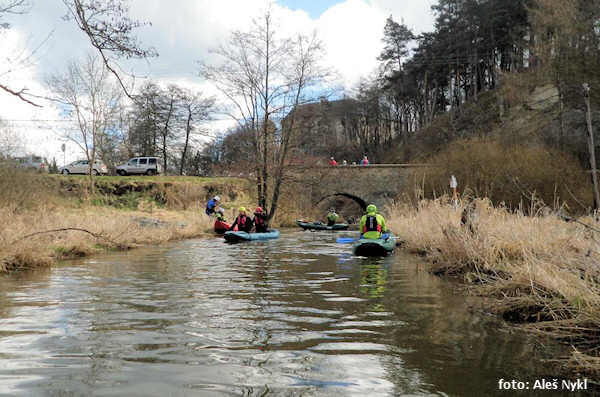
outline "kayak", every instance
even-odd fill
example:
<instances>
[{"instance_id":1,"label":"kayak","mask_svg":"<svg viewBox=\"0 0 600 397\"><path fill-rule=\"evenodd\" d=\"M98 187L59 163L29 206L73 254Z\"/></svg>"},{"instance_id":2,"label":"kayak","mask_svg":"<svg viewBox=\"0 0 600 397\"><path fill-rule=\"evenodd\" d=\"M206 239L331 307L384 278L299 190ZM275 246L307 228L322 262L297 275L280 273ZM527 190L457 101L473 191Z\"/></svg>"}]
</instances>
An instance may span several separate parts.
<instances>
[{"instance_id":1,"label":"kayak","mask_svg":"<svg viewBox=\"0 0 600 397\"><path fill-rule=\"evenodd\" d=\"M226 241L231 243L256 240L273 239L278 238L280 233L279 230L273 229L268 229L271 231L264 233L249 233L241 231L229 231L225 232L224 237Z\"/></svg>"},{"instance_id":2,"label":"kayak","mask_svg":"<svg viewBox=\"0 0 600 397\"><path fill-rule=\"evenodd\" d=\"M231 226L227 223L219 220L216 220L214 223L214 229L215 233L223 235L221 234L223 234L229 230Z\"/></svg>"},{"instance_id":3,"label":"kayak","mask_svg":"<svg viewBox=\"0 0 600 397\"><path fill-rule=\"evenodd\" d=\"M337 223L332 226L328 226L320 222L308 222L301 220L296 220L297 225L301 228L307 230L347 230L350 224L342 223Z\"/></svg>"},{"instance_id":4,"label":"kayak","mask_svg":"<svg viewBox=\"0 0 600 397\"><path fill-rule=\"evenodd\" d=\"M395 239L390 236L386 239L381 238L379 239L360 239L356 241L353 245L353 251L355 255L360 256L384 256L389 253L394 251L396 243Z\"/></svg>"}]
</instances>

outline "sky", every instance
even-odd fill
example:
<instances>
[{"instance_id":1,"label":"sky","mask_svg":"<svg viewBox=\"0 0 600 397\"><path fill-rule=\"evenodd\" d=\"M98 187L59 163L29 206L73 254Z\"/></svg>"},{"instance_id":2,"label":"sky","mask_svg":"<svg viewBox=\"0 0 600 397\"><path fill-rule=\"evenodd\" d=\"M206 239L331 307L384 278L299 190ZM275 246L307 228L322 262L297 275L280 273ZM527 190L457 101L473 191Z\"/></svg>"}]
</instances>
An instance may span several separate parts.
<instances>
[{"instance_id":1,"label":"sky","mask_svg":"<svg viewBox=\"0 0 600 397\"><path fill-rule=\"evenodd\" d=\"M121 66L139 76L152 78L162 84L178 83L209 93L214 89L198 76L198 61L219 62L208 50L226 39L231 30L247 28L253 19L267 4L267 0L131 0L130 16L135 20L150 21L151 25L139 29L136 33L141 44L156 48L160 56L145 61L125 62ZM381 41L385 21L390 14L398 21L403 21L415 34L433 30L434 18L430 9L436 0L276 0L273 6L282 34L291 35L299 31L317 31L325 46L326 52L324 64L337 70L345 87L350 88L362 77L372 74L378 65L376 58L382 47ZM46 92L43 79L49 74L63 72L69 59L76 59L92 49L84 34L78 30L74 22L63 20L66 10L62 0L31 0L31 7L26 14L6 17L13 27L0 32L0 81L16 88L27 87L30 92L42 95ZM63 158L60 146L64 141L67 145L67 161L83 156L76 145L62 138L65 123L53 121L60 118L58 109L42 101L43 108L35 108L0 90L0 118L7 120L23 135L27 145L27 151L59 160ZM31 61L14 68L15 61L21 58L25 48L25 54L32 53ZM227 127L222 123L216 123L210 127L217 130ZM143 79L136 79L136 86L141 85Z\"/></svg>"}]
</instances>

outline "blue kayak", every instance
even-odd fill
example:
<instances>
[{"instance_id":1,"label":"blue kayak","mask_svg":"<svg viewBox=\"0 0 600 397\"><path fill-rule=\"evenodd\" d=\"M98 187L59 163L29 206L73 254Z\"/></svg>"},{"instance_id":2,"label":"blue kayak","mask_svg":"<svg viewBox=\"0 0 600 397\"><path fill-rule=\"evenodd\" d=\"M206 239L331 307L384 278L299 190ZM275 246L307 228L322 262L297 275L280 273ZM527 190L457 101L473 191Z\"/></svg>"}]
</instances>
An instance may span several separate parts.
<instances>
[{"instance_id":1,"label":"blue kayak","mask_svg":"<svg viewBox=\"0 0 600 397\"><path fill-rule=\"evenodd\" d=\"M353 251L355 255L360 256L384 256L389 253L394 251L396 244L395 239L388 235L388 238L372 239L360 239L356 241L353 245Z\"/></svg>"},{"instance_id":2,"label":"blue kayak","mask_svg":"<svg viewBox=\"0 0 600 397\"><path fill-rule=\"evenodd\" d=\"M224 237L226 241L231 243L256 240L274 239L278 238L280 234L279 230L273 229L268 229L271 231L264 233L249 233L241 231L229 231L225 232Z\"/></svg>"}]
</instances>

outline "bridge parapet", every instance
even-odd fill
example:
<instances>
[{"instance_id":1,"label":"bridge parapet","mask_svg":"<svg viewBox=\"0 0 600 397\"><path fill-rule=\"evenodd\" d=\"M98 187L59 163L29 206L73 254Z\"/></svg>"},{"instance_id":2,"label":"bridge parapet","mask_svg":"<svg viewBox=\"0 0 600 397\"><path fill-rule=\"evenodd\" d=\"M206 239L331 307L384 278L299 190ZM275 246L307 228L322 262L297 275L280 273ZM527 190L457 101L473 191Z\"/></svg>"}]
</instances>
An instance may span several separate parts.
<instances>
[{"instance_id":1,"label":"bridge parapet","mask_svg":"<svg viewBox=\"0 0 600 397\"><path fill-rule=\"evenodd\" d=\"M290 171L296 181L305 188L310 190L310 197L314 206L328 197L338 195L353 199L363 207L370 203L381 206L389 199L395 199L413 184L416 177L426 171L428 165L418 164L374 164L367 166L354 165L338 166L293 166Z\"/></svg>"}]
</instances>

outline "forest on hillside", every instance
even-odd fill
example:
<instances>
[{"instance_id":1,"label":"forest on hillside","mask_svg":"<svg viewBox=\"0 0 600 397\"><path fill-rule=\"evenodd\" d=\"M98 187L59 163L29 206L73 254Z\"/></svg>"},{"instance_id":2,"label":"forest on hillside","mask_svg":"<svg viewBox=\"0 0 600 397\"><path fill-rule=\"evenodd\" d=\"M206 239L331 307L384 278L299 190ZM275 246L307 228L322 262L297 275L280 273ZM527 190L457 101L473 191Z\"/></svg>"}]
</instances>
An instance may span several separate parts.
<instances>
[{"instance_id":1,"label":"forest on hillside","mask_svg":"<svg viewBox=\"0 0 600 397\"><path fill-rule=\"evenodd\" d=\"M367 154L372 162L444 162L446 172L456 173L474 193L506 201L508 192L490 188L521 178L532 192L544 190L544 200L557 190L557 174L576 175L589 168L582 84L589 83L592 120L597 126L600 83L600 2L579 0L440 0L431 10L436 19L434 30L416 36L402 21L400 16L389 15L382 33L382 48L377 71L341 91L333 83L334 72L320 64L324 50L318 35L280 36L276 16L267 9L248 32L232 30L230 38L210 52L223 63L210 67L201 63L198 73L228 99L228 103L217 103L215 98L182 85L163 86L148 79L135 92L122 92L122 82L105 66L102 57L92 56L71 63L66 74L49 76L46 85L57 101L83 110L92 97L100 100L97 112L71 132L84 151L91 148L111 169L133 155L159 156L168 174L215 176L231 174L253 175L261 179L259 195L276 195L287 165L302 163L325 163L330 156L355 161ZM576 176L571 191L586 206L585 177ZM212 122L231 119L236 123L228 132L216 135ZM447 175L432 175L428 192L442 191ZM543 174L530 174L526 152L535 154ZM8 148L15 147L9 124L0 123L0 131ZM278 50L265 57L263 45L273 45ZM94 93L81 82L88 78L94 79ZM523 151L515 147L524 143L535 146ZM84 112L63 115L73 120ZM274 176L277 181L273 187L266 182ZM495 164L482 164L491 158L497 158ZM94 124L94 132L84 130ZM152 55L140 50L139 56ZM515 204L518 195L508 200ZM73 5L87 5L77 0Z\"/></svg>"},{"instance_id":2,"label":"forest on hillside","mask_svg":"<svg viewBox=\"0 0 600 397\"><path fill-rule=\"evenodd\" d=\"M442 144L454 136L464 135L460 121L468 110L468 104L480 100L488 92L510 84L509 90L494 106L488 119L505 114L518 94L546 84L554 84L560 91L560 100L564 107L582 108L581 83L588 82L591 86L592 104L597 102L598 67L600 62L598 21L600 17L600 5L596 2L569 0L558 2L546 0L442 0L431 10L436 16L435 30L418 36L392 16L388 18L382 38L384 47L379 57L380 67L376 74L364 77L357 87L347 92L343 114L346 119L346 140L336 147L303 147L308 155L346 157L358 152L367 153L376 161L411 161L432 154L416 152L414 138L438 116L445 116L445 135L436 140ZM239 157L239 139L224 136L208 146L202 154L207 167L211 164L227 164ZM514 75L526 76L518 81Z\"/></svg>"}]
</instances>

